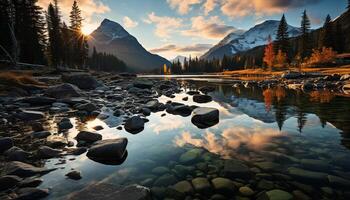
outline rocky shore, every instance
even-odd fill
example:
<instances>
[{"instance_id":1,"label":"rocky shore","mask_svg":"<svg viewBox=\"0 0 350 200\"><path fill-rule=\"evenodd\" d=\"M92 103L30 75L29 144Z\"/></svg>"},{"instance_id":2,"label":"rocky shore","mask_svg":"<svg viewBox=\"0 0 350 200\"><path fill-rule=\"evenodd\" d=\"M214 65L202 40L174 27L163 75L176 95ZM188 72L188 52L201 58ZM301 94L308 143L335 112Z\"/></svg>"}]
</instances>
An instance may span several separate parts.
<instances>
[{"instance_id":1,"label":"rocky shore","mask_svg":"<svg viewBox=\"0 0 350 200\"><path fill-rule=\"evenodd\" d=\"M159 112L186 117L191 115L191 122L201 130L213 126L219 122L219 111L214 108L191 106L174 101L162 103L157 99L163 95L172 99L178 93L182 92L182 85L175 80L147 79L138 78L131 74L105 74L69 73L58 76L36 76L37 80L43 83L44 87L11 87L1 94L0 101L0 172L0 199L36 199L45 198L50 194L50 190L37 188L43 181L40 177L60 167L65 164L67 155L81 155L85 153L88 158L96 162L109 165L118 165L124 162L127 157L128 138L106 139L98 132L104 127L95 127L95 132L84 130L79 131L73 141L65 137L65 133L74 127L71 118L75 117L85 121L95 118L103 120L110 118L120 119L115 125L119 130L123 129L132 134L137 134L143 131L148 116L152 113ZM203 163L212 156L199 149L193 149L181 154L179 160L183 165L177 165L170 164L173 168L171 172L167 167L158 167L153 169L160 177L150 186L149 181L141 185L131 185L124 187L102 184L87 186L83 191L72 194L71 199L77 199L88 198L92 196L96 199L111 199L117 197L121 199L162 199L169 197L176 199L191 199L195 197L203 199L206 193L211 195L210 199L226 199L236 193L240 199L292 199L296 196L300 199L309 199L301 185L296 186L298 190L287 192L288 187L272 187L269 179L279 177L286 181L290 178L281 174L275 174L271 177L263 173L267 168L274 167L272 163L262 163L261 167L251 166L237 160L219 161L217 167ZM326 89L345 95L350 95L350 75L342 75L321 76L311 74L287 73L282 76L263 81L236 81L232 82L233 87L257 87L269 88L277 85L292 89L308 91ZM346 187L350 186L348 180L335 176L313 172L292 167L288 169L289 176L312 181L321 181ZM207 85L196 90L187 91L184 101L190 99L199 104L211 102L213 98L208 94L215 89ZM58 157L61 162L56 168L47 169L43 167L45 160ZM259 174L265 182L258 182L260 190L253 190L249 184L249 179ZM79 181L84 175L77 170L73 170L66 174L67 178ZM196 177L186 177L186 171L195 171ZM189 165L195 160L201 161L192 169L185 165ZM93 193L91 188L95 189L97 193ZM106 194L101 191L111 191ZM165 189L163 185L171 187ZM131 192L135 196L128 196Z\"/></svg>"}]
</instances>

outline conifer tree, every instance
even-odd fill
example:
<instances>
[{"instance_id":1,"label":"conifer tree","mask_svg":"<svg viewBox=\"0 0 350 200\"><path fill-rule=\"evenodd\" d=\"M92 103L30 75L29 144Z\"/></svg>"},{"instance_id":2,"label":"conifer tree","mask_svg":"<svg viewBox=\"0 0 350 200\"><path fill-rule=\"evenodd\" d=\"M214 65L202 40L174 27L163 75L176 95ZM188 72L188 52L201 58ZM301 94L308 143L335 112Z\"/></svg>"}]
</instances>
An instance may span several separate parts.
<instances>
[{"instance_id":1,"label":"conifer tree","mask_svg":"<svg viewBox=\"0 0 350 200\"><path fill-rule=\"evenodd\" d=\"M49 39L49 53L51 64L57 67L58 65L62 64L63 60L63 45L62 47L63 42L61 32L61 26L60 17L58 12L58 8L57 3L55 6L50 3L48 7L47 16L47 24Z\"/></svg>"},{"instance_id":2,"label":"conifer tree","mask_svg":"<svg viewBox=\"0 0 350 200\"><path fill-rule=\"evenodd\" d=\"M322 39L320 47L333 47L334 49L334 33L332 23L331 16L329 15L327 15L325 22L323 26L322 33Z\"/></svg>"},{"instance_id":3,"label":"conifer tree","mask_svg":"<svg viewBox=\"0 0 350 200\"><path fill-rule=\"evenodd\" d=\"M285 18L285 17L284 13L283 15L280 22L277 32L276 42L275 47L275 53L276 53L280 50L288 55L290 46L289 42L288 25Z\"/></svg>"},{"instance_id":4,"label":"conifer tree","mask_svg":"<svg viewBox=\"0 0 350 200\"><path fill-rule=\"evenodd\" d=\"M12 41L13 21L13 11L12 2L8 0L2 0L0 3L0 11L1 9L0 16L0 47L0 58L10 59L14 57L13 52L14 45Z\"/></svg>"},{"instance_id":5,"label":"conifer tree","mask_svg":"<svg viewBox=\"0 0 350 200\"><path fill-rule=\"evenodd\" d=\"M311 42L310 40L310 36L309 31L310 33L310 28L311 24L306 12L306 10L305 9L302 16L301 25L301 31L302 31L300 44L299 49L299 53L302 58L303 59L309 56L311 52L311 48L310 46Z\"/></svg>"},{"instance_id":6,"label":"conifer tree","mask_svg":"<svg viewBox=\"0 0 350 200\"><path fill-rule=\"evenodd\" d=\"M335 42L334 46L334 50L338 53L343 53L344 51L344 44L345 38L344 31L343 31L341 23L337 22L336 24L336 28L335 32L336 38L334 42Z\"/></svg>"}]
</instances>

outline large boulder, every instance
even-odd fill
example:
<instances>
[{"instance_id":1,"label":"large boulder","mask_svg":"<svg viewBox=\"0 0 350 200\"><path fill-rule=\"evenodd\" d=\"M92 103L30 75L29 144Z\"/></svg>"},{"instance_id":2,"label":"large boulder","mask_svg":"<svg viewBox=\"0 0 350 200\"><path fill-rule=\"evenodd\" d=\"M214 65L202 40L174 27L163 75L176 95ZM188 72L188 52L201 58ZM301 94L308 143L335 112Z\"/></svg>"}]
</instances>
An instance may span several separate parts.
<instances>
[{"instance_id":1,"label":"large boulder","mask_svg":"<svg viewBox=\"0 0 350 200\"><path fill-rule=\"evenodd\" d=\"M142 131L143 131L144 127L144 120L139 116L134 116L126 120L124 127L127 132L134 134L136 134Z\"/></svg>"},{"instance_id":2,"label":"large boulder","mask_svg":"<svg viewBox=\"0 0 350 200\"><path fill-rule=\"evenodd\" d=\"M11 148L11 146L12 148L14 144L12 138L8 137L4 137L0 138L0 153L2 153Z\"/></svg>"},{"instance_id":3,"label":"large boulder","mask_svg":"<svg viewBox=\"0 0 350 200\"><path fill-rule=\"evenodd\" d=\"M74 97L78 97L82 96L83 93L82 92L77 86L70 84L66 83L58 85L49 87L45 92L47 96L53 97L55 98L62 99Z\"/></svg>"},{"instance_id":4,"label":"large boulder","mask_svg":"<svg viewBox=\"0 0 350 200\"><path fill-rule=\"evenodd\" d=\"M166 110L166 112L167 112L174 115L179 115L185 117L190 116L192 112L192 108L189 106L181 104L172 104L171 106L170 104Z\"/></svg>"},{"instance_id":5,"label":"large boulder","mask_svg":"<svg viewBox=\"0 0 350 200\"><path fill-rule=\"evenodd\" d=\"M191 120L193 124L202 129L207 128L213 126L219 122L219 110L214 108L210 108L200 107L195 109L194 109L192 114L192 118Z\"/></svg>"},{"instance_id":6,"label":"large boulder","mask_svg":"<svg viewBox=\"0 0 350 200\"><path fill-rule=\"evenodd\" d=\"M77 134L76 138L78 141L82 141L86 142L91 143L95 142L99 140L102 140L102 135L98 133L86 131L82 131Z\"/></svg>"},{"instance_id":7,"label":"large boulder","mask_svg":"<svg viewBox=\"0 0 350 200\"><path fill-rule=\"evenodd\" d=\"M15 147L15 146L11 148L4 152L4 156L5 155L7 160L14 161L23 161L27 160L27 159L30 155L30 153L25 151L22 149L18 147Z\"/></svg>"},{"instance_id":8,"label":"large boulder","mask_svg":"<svg viewBox=\"0 0 350 200\"><path fill-rule=\"evenodd\" d=\"M9 189L15 186L20 183L22 179L20 177L12 175L8 175L0 177L0 191Z\"/></svg>"},{"instance_id":9,"label":"large boulder","mask_svg":"<svg viewBox=\"0 0 350 200\"><path fill-rule=\"evenodd\" d=\"M117 139L112 139L99 141L95 143L94 144L89 150L87 154L87 155L90 159L95 161L98 162L106 164L119 164L123 163L126 158L127 154L126 147L128 142L127 138L119 138Z\"/></svg>"},{"instance_id":10,"label":"large boulder","mask_svg":"<svg viewBox=\"0 0 350 200\"><path fill-rule=\"evenodd\" d=\"M102 84L100 83L93 77L89 74L87 73L72 73L70 74L66 74L62 76L63 81L77 86L81 89L85 90L89 90L97 88L102 86Z\"/></svg>"}]
</instances>

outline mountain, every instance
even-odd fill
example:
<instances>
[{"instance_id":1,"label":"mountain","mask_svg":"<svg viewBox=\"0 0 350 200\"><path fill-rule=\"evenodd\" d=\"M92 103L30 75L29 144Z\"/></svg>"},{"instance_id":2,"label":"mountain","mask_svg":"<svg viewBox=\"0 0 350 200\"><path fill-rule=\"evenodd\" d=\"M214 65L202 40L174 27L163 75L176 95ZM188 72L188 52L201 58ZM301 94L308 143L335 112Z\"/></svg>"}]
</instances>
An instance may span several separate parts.
<instances>
[{"instance_id":1,"label":"mountain","mask_svg":"<svg viewBox=\"0 0 350 200\"><path fill-rule=\"evenodd\" d=\"M184 60L188 58L187 57L179 55L180 56L178 56L171 60L171 62L177 62L178 61L182 64L184 64Z\"/></svg>"},{"instance_id":2,"label":"mountain","mask_svg":"<svg viewBox=\"0 0 350 200\"><path fill-rule=\"evenodd\" d=\"M148 72L161 67L165 64L170 65L170 62L164 58L157 55L149 52L141 45L135 37L130 34L119 24L113 21L106 19L104 19L100 26L88 36L88 42L90 47L95 46L98 52L104 52L112 54L116 56L120 59L124 61L131 69L137 72Z\"/></svg>"},{"instance_id":3,"label":"mountain","mask_svg":"<svg viewBox=\"0 0 350 200\"><path fill-rule=\"evenodd\" d=\"M237 32L231 33L227 36L221 41L202 56L201 58L204 59L222 58L225 55L231 56L237 53L241 52L246 51L255 47L263 45L267 43L269 35L271 35L272 39L275 40L278 27L280 22L275 20L269 20L257 25L245 32L241 33ZM289 25L288 30L290 37L294 37L299 35L301 33L300 29Z\"/></svg>"}]
</instances>

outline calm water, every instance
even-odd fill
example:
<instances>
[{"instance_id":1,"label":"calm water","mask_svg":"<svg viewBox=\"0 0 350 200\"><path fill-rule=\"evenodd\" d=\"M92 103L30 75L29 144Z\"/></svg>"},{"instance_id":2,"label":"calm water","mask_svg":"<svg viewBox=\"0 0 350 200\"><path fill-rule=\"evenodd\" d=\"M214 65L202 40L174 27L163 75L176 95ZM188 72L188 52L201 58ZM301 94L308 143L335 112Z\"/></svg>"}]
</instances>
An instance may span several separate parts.
<instances>
[{"instance_id":1,"label":"calm water","mask_svg":"<svg viewBox=\"0 0 350 200\"><path fill-rule=\"evenodd\" d=\"M303 177L297 178L289 175L288 168L295 167L341 177L350 180L350 98L332 95L329 91L314 92L307 94L300 91L288 90L280 87L268 89L254 88L234 88L230 83L217 83L187 78L181 80L184 85L184 92L172 99L162 96L158 100L165 103L169 100L186 104L217 108L220 112L220 122L214 126L206 129L199 129L191 123L191 116L184 117L167 114L162 118L165 111L151 114L143 132L134 135L115 128L122 122L117 118L113 117L103 121L98 119L82 122L75 118L71 119L75 126L67 135L72 141L78 131L85 128L90 130L97 125L101 125L105 128L100 131L104 139L123 137L127 137L129 141L127 148L128 155L124 163L118 166L110 166L97 163L88 159L85 154L77 157L66 157L67 164L57 165L61 159L52 159L47 161L46 167L63 167L44 176L44 183L39 187L52 189L48 199L66 199L69 194L85 187L92 182L100 182L125 185L136 183L147 186L151 188L155 186L168 187L182 180L190 180L196 177L205 177L212 178L221 176L224 160L231 159L239 159L253 171L255 175L249 179L232 179L243 185L249 185L254 191L258 192L275 188L281 188L289 192L300 190L312 197L317 198L322 196L331 199L343 199L348 188L344 185L305 181ZM208 84L213 86L217 89L210 94L213 98L212 102L205 104L194 103L191 97L185 103L181 99L186 96L186 92ZM83 179L77 181L66 179L64 175L72 169L81 171ZM184 154L189 151L195 152L194 157L189 161L183 161ZM313 190L308 190L306 186L301 186L297 183L308 184ZM169 177L166 182L157 180L162 177ZM263 180L270 184L258 184ZM109 109L105 107L105 113L109 114ZM325 188L331 189L331 194Z\"/></svg>"}]
</instances>

